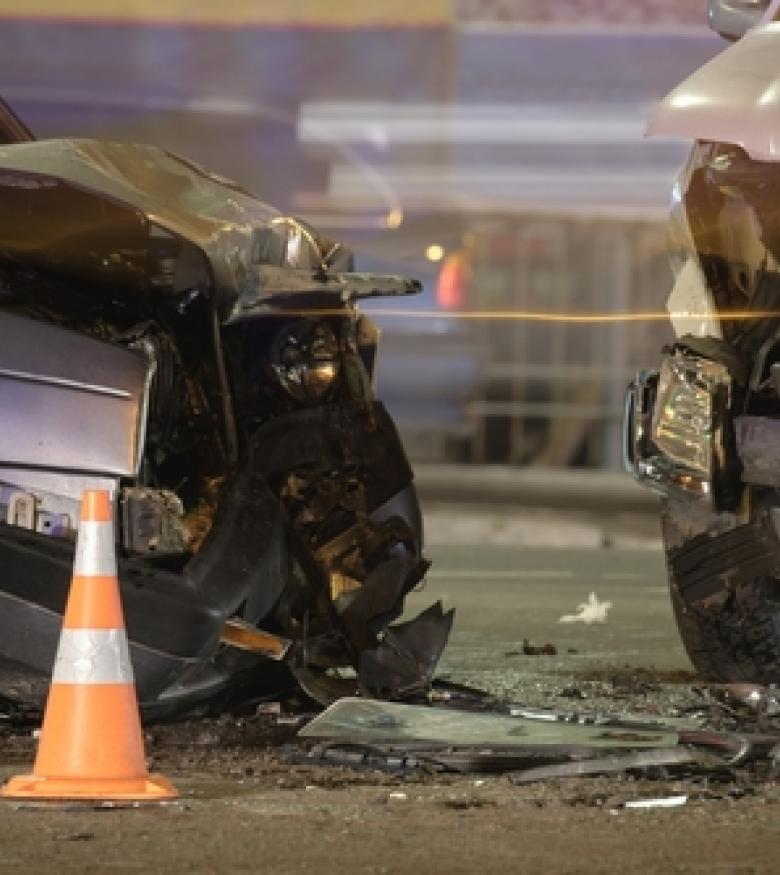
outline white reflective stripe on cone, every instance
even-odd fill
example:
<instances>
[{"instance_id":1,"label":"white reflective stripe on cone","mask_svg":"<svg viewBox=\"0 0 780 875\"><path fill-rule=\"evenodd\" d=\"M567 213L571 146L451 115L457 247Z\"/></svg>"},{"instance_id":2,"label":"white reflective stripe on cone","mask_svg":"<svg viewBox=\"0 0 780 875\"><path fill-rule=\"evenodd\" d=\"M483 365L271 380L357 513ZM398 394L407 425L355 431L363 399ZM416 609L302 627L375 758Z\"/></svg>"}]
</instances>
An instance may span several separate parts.
<instances>
[{"instance_id":1,"label":"white reflective stripe on cone","mask_svg":"<svg viewBox=\"0 0 780 875\"><path fill-rule=\"evenodd\" d=\"M83 521L79 524L73 573L79 576L116 576L117 572L113 523L106 521Z\"/></svg>"},{"instance_id":2,"label":"white reflective stripe on cone","mask_svg":"<svg viewBox=\"0 0 780 875\"><path fill-rule=\"evenodd\" d=\"M133 684L133 674L126 633L124 629L63 629L53 671L52 682L64 684Z\"/></svg>"}]
</instances>

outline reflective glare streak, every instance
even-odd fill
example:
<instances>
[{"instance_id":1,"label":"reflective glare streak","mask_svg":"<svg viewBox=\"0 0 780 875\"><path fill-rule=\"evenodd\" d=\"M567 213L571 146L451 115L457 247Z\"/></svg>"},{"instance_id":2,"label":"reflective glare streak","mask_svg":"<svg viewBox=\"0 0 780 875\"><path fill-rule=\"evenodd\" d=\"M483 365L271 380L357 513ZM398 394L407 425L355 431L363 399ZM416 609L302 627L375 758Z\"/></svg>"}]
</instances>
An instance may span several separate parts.
<instances>
[{"instance_id":1,"label":"reflective glare streak","mask_svg":"<svg viewBox=\"0 0 780 875\"><path fill-rule=\"evenodd\" d=\"M372 309L369 314L386 318L433 318L475 320L560 322L565 323L613 323L655 321L669 321L672 317L703 318L703 314L691 313L671 313L667 311L656 311L629 313L567 313L524 311L418 311L380 310ZM780 317L780 310L776 311L742 311L716 312L714 317L728 321L740 321Z\"/></svg>"},{"instance_id":2,"label":"reflective glare streak","mask_svg":"<svg viewBox=\"0 0 780 875\"><path fill-rule=\"evenodd\" d=\"M579 324L620 323L666 321L679 317L691 319L715 318L725 321L743 321L776 318L780 317L780 310L732 311L717 311L704 314L689 312L649 311L632 313L572 313L525 311L422 311L372 309L363 311L371 317L410 319L484 320L501 321L522 321ZM338 308L264 311L263 316L344 316L348 311Z\"/></svg>"}]
</instances>

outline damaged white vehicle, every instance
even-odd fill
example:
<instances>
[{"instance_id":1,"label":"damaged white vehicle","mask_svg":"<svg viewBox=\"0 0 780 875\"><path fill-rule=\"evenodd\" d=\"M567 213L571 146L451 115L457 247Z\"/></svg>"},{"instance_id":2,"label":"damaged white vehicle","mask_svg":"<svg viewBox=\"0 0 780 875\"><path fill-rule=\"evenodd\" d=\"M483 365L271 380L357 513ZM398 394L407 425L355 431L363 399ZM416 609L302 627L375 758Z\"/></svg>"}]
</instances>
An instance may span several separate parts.
<instances>
[{"instance_id":1,"label":"damaged white vehicle","mask_svg":"<svg viewBox=\"0 0 780 875\"><path fill-rule=\"evenodd\" d=\"M627 469L663 495L663 531L673 603L683 640L693 663L707 680L780 683L780 4L750 0L713 0L710 5L710 24L736 42L675 89L658 108L649 125L649 134L693 139L696 143L674 189L671 237L676 282L667 304L677 339L655 371L640 373L630 388L626 404L625 451Z\"/></svg>"}]
</instances>

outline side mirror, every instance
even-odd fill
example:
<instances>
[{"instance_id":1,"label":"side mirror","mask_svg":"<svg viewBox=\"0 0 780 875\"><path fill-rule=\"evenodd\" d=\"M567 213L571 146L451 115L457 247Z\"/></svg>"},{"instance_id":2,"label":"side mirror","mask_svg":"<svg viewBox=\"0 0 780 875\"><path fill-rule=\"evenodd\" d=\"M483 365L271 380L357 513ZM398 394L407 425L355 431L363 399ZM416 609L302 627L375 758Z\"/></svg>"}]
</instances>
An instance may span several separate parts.
<instances>
[{"instance_id":1,"label":"side mirror","mask_svg":"<svg viewBox=\"0 0 780 875\"><path fill-rule=\"evenodd\" d=\"M709 0L708 18L710 27L726 39L734 42L744 35L747 31L761 22L772 0Z\"/></svg>"}]
</instances>

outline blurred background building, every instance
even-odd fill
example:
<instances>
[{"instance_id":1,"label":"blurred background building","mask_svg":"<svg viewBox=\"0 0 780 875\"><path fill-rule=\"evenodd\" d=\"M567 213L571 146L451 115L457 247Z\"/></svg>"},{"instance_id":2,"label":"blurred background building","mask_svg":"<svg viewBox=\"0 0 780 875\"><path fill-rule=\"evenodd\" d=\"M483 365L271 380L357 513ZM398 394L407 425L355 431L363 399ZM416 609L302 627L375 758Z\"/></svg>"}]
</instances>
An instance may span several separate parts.
<instances>
[{"instance_id":1,"label":"blurred background building","mask_svg":"<svg viewBox=\"0 0 780 875\"><path fill-rule=\"evenodd\" d=\"M663 322L588 326L494 318L450 319L451 311L625 312L662 309L671 281L665 250L666 203L673 178L686 153L685 143L643 140L644 119L657 100L724 45L706 29L704 0L371 0L269 2L265 0L0 0L0 91L38 136L80 136L154 142L233 178L283 210L294 212L356 248L362 268L412 274L424 280L427 291L400 315L378 314L385 336L379 388L400 423L415 460L456 460L521 464L617 466L620 460L619 425L624 388L638 366L652 363L669 335Z\"/></svg>"}]
</instances>

